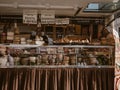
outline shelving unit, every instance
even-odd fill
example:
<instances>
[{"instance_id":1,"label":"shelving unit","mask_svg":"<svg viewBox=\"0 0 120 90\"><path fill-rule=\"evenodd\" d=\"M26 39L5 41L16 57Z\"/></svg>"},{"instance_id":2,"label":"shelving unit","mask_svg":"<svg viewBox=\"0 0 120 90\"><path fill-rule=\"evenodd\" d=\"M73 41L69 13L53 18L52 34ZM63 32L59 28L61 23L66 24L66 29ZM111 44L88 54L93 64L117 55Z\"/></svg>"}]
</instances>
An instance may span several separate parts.
<instances>
[{"instance_id":1,"label":"shelving unit","mask_svg":"<svg viewBox=\"0 0 120 90\"><path fill-rule=\"evenodd\" d=\"M74 29L71 25L43 25L44 28L43 29L47 35L51 37L52 39L53 37L53 40L59 39L65 36L70 34L80 36L82 38L87 38L91 40L97 39L100 38L101 34L101 31L103 26L100 24L99 23L96 27L93 23L89 24L86 24L74 25ZM73 32L70 31L73 30ZM95 36L94 34L95 32Z\"/></svg>"},{"instance_id":2,"label":"shelving unit","mask_svg":"<svg viewBox=\"0 0 120 90\"><path fill-rule=\"evenodd\" d=\"M64 37L65 33L66 26L62 25L46 25L45 24L44 29L45 35L46 33L49 37L53 38L53 40L59 39L63 37Z\"/></svg>"}]
</instances>

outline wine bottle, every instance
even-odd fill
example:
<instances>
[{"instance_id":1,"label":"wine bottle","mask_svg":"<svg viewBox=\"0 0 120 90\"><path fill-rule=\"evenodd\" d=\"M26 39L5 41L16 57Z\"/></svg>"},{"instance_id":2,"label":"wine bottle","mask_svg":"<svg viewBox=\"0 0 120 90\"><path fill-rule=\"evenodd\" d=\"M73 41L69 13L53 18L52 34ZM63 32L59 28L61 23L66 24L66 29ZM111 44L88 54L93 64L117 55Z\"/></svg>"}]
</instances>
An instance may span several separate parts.
<instances>
[{"instance_id":1,"label":"wine bottle","mask_svg":"<svg viewBox=\"0 0 120 90\"><path fill-rule=\"evenodd\" d=\"M11 29L11 24L10 22L7 30L7 43L13 43L14 37L14 32L12 28Z\"/></svg>"}]
</instances>

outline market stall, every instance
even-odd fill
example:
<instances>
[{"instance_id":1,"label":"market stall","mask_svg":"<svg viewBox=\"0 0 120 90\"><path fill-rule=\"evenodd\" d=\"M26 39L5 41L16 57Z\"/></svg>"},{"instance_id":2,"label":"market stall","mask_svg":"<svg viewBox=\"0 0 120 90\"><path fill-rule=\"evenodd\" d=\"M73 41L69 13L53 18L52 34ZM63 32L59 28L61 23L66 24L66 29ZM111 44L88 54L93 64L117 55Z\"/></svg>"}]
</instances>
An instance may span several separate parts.
<instances>
[{"instance_id":1,"label":"market stall","mask_svg":"<svg viewBox=\"0 0 120 90\"><path fill-rule=\"evenodd\" d=\"M114 86L113 87L114 79L114 42L111 36L110 35L111 39L111 42L106 42L110 39L106 37L110 34L107 33L101 40L93 40L95 39L85 32L84 33L79 33L82 35L75 35L76 32L72 31L72 33L68 31L68 35L61 37L57 38L57 37L59 33L54 34L55 30L53 32L53 38L55 34L56 38L56 40L52 39L52 43L48 43L49 38L48 37L46 42L46 37L41 35L43 34L50 35L47 31L42 32L41 29L38 30L39 26L36 31L32 32L33 37L30 34L25 36L21 34L19 28L18 30L18 25L16 28L16 23L14 23L14 31L6 32L5 37L4 35L5 39L2 39L1 42L5 42L0 44L0 48L1 52L0 51L1 59L0 63L1 65L0 74L1 84L0 88L3 90L7 90L9 88L16 90L22 90L20 89L27 90L40 90L38 89L45 90L62 90L60 89L67 90L84 90L89 89L96 90L113 90ZM93 33L91 28L89 30L85 29L82 29ZM65 31L66 32L67 32L68 27ZM37 32L41 32L41 33L36 33ZM69 27L71 28L71 24ZM94 27L92 26L90 25L90 27ZM81 32L81 28L80 31L76 31ZM98 37L99 33L98 35L95 37ZM70 33L72 34L71 36ZM72 28L73 29L73 25Z\"/></svg>"},{"instance_id":2,"label":"market stall","mask_svg":"<svg viewBox=\"0 0 120 90\"><path fill-rule=\"evenodd\" d=\"M60 1L56 0L56 2L46 1L41 0L41 3L38 3L38 0L34 2L25 0L26 1L6 1L2 0L0 3L0 90L9 90L7 89L14 90L108 90L119 89L119 85L114 82L119 82L119 75L117 79L115 76L120 73L115 74L114 71L118 70L119 73L119 63L115 63L120 59L115 55L119 55L119 38L116 38L116 34L118 35L120 33L111 30L112 26L110 24L113 20L111 22L111 15L119 9L119 5L120 1L114 0L116 1L110 0L100 0L91 2L91 0L85 1L64 1ZM115 65L118 68L118 69L115 69ZM111 28L107 27L110 25Z\"/></svg>"}]
</instances>

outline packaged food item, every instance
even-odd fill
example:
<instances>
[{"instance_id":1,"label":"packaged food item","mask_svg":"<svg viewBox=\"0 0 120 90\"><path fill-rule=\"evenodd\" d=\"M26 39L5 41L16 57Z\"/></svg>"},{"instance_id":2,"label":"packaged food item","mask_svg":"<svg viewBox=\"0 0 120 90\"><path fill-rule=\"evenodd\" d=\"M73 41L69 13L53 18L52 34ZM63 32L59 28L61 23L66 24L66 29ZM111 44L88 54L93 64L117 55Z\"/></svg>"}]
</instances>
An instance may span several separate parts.
<instances>
[{"instance_id":1,"label":"packaged food item","mask_svg":"<svg viewBox=\"0 0 120 90\"><path fill-rule=\"evenodd\" d=\"M35 56L31 56L29 57L30 65L36 65L36 57Z\"/></svg>"},{"instance_id":2,"label":"packaged food item","mask_svg":"<svg viewBox=\"0 0 120 90\"><path fill-rule=\"evenodd\" d=\"M27 57L22 57L20 60L20 64L23 65L29 65L29 58Z\"/></svg>"},{"instance_id":3,"label":"packaged food item","mask_svg":"<svg viewBox=\"0 0 120 90\"><path fill-rule=\"evenodd\" d=\"M7 66L7 59L8 59L7 55L0 57L0 66Z\"/></svg>"}]
</instances>

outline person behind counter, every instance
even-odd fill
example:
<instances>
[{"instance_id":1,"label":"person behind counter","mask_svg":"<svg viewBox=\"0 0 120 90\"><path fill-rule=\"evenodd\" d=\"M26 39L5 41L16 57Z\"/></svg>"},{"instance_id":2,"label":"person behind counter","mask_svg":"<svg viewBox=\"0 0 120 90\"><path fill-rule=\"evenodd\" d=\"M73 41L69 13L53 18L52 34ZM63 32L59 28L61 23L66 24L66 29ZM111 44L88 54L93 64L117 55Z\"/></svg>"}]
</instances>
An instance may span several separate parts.
<instances>
[{"instance_id":1,"label":"person behind counter","mask_svg":"<svg viewBox=\"0 0 120 90\"><path fill-rule=\"evenodd\" d=\"M41 32L41 37L42 37L44 42L49 45L52 45L53 43L53 42L52 38L51 38L43 32Z\"/></svg>"},{"instance_id":2,"label":"person behind counter","mask_svg":"<svg viewBox=\"0 0 120 90\"><path fill-rule=\"evenodd\" d=\"M31 40L35 40L36 34L36 32L34 31L32 31L30 37Z\"/></svg>"}]
</instances>

